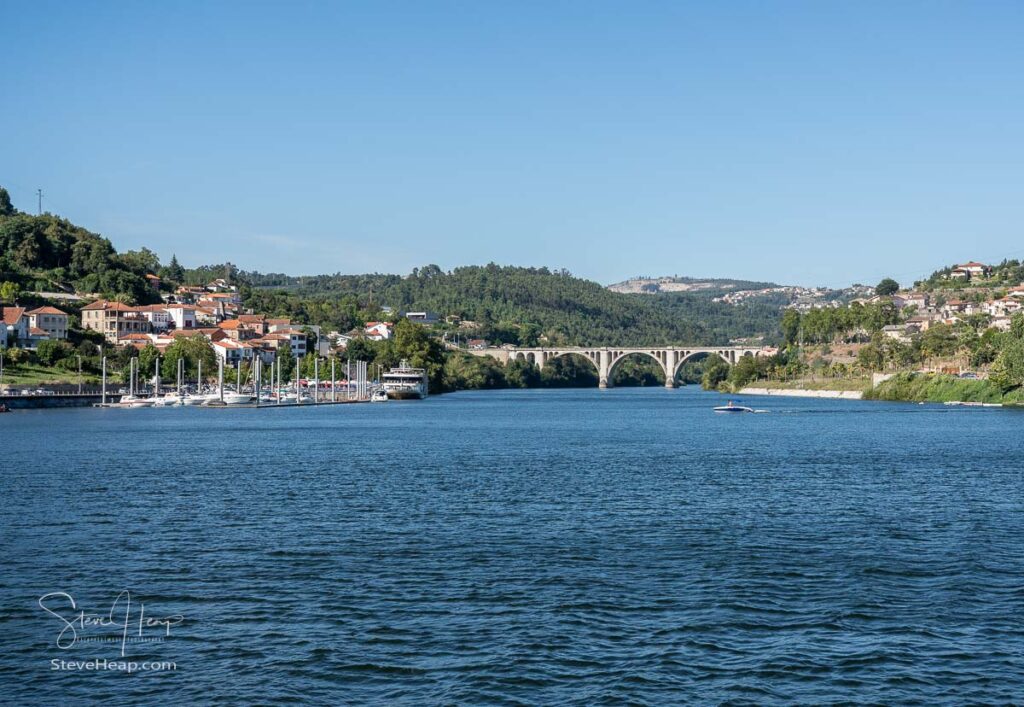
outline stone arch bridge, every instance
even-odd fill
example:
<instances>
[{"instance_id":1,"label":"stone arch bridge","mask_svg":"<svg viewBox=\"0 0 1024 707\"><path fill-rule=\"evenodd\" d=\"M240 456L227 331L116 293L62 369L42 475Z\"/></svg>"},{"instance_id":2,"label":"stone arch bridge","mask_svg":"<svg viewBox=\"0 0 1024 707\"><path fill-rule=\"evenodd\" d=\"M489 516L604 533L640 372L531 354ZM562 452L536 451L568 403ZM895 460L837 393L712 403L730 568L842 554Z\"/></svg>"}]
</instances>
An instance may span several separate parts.
<instances>
[{"instance_id":1,"label":"stone arch bridge","mask_svg":"<svg viewBox=\"0 0 1024 707\"><path fill-rule=\"evenodd\" d=\"M689 359L699 355L717 355L729 364L734 364L745 355L757 356L775 353L772 349L736 346L698 347L669 346L665 347L568 347L546 348L486 348L469 350L469 353L480 356L491 356L505 363L516 360L532 363L541 369L552 360L565 355L576 354L590 361L597 369L600 388L611 387L614 373L617 367L626 357L637 354L651 357L660 364L665 375L665 386L669 388L675 387L675 379L681 365Z\"/></svg>"}]
</instances>

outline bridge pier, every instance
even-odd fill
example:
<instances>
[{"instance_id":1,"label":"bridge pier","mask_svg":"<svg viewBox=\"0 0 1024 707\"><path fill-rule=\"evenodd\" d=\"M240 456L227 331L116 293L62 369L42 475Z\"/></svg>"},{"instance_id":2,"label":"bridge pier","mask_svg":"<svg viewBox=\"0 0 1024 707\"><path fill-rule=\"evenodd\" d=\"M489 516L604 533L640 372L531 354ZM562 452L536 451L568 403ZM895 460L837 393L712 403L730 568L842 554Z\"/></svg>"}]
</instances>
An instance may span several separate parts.
<instances>
[{"instance_id":1,"label":"bridge pier","mask_svg":"<svg viewBox=\"0 0 1024 707\"><path fill-rule=\"evenodd\" d=\"M665 387L668 389L675 389L675 374L677 362L677 352L671 348L665 351L665 361L664 365L665 373Z\"/></svg>"},{"instance_id":2,"label":"bridge pier","mask_svg":"<svg viewBox=\"0 0 1024 707\"><path fill-rule=\"evenodd\" d=\"M599 389L605 389L613 387L613 383L610 376L611 358L609 351L603 348L599 353L599 364L598 368L599 376Z\"/></svg>"}]
</instances>

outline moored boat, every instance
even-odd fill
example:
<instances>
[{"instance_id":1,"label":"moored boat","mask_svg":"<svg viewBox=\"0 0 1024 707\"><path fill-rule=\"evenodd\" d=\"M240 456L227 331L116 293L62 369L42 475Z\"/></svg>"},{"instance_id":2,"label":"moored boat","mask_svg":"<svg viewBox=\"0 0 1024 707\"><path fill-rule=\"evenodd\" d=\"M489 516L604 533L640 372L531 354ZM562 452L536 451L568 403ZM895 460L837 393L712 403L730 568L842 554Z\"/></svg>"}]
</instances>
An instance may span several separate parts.
<instances>
[{"instance_id":1,"label":"moored boat","mask_svg":"<svg viewBox=\"0 0 1024 707\"><path fill-rule=\"evenodd\" d=\"M152 407L155 401L151 398L145 398L129 394L121 397L120 406L130 408Z\"/></svg>"},{"instance_id":2,"label":"moored boat","mask_svg":"<svg viewBox=\"0 0 1024 707\"><path fill-rule=\"evenodd\" d=\"M428 396L428 379L425 369L411 367L406 360L402 360L399 366L392 368L382 376L382 387L389 399L422 399Z\"/></svg>"}]
</instances>

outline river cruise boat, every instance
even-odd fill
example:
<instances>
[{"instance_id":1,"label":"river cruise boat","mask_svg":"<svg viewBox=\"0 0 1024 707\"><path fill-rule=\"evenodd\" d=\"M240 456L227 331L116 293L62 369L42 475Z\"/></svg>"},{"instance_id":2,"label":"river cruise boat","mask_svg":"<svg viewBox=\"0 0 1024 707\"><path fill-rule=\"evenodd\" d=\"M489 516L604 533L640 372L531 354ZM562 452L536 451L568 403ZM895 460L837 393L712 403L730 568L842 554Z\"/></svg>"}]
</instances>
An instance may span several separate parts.
<instances>
[{"instance_id":1,"label":"river cruise boat","mask_svg":"<svg viewBox=\"0 0 1024 707\"><path fill-rule=\"evenodd\" d=\"M425 369L410 367L406 360L402 360L399 366L391 369L382 376L382 386L388 398L393 400L412 399L422 399L428 396L428 379Z\"/></svg>"}]
</instances>

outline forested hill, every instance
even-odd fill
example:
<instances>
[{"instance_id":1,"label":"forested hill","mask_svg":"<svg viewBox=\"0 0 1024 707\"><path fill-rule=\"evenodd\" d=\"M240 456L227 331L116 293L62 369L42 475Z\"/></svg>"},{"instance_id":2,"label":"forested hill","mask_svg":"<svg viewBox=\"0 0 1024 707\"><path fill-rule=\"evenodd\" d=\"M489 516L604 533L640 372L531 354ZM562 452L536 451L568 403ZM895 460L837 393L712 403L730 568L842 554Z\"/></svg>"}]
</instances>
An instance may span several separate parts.
<instances>
[{"instance_id":1,"label":"forested hill","mask_svg":"<svg viewBox=\"0 0 1024 707\"><path fill-rule=\"evenodd\" d=\"M320 325L345 331L384 316L383 307L395 312L425 310L475 323L461 331L498 343L536 344L627 345L679 343L727 343L730 339L763 335L777 339L779 312L778 303L754 302L737 306L713 302L709 293L676 292L647 295L615 293L595 282L575 277L567 271L495 265L460 267L446 273L433 264L408 274L326 275L302 277L239 271L229 263L186 269L173 258L165 264L149 249L118 253L108 239L50 213L36 216L17 211L0 187L0 305L23 301L34 291L71 291L139 304L159 301L159 294L147 283L146 274L160 275L162 292L170 292L179 285L202 285L222 276L241 285L244 306L255 312L292 318L296 323Z\"/></svg>"},{"instance_id":2,"label":"forested hill","mask_svg":"<svg viewBox=\"0 0 1024 707\"><path fill-rule=\"evenodd\" d=\"M771 305L734 306L712 302L708 296L689 294L632 295L612 292L595 282L575 277L566 271L493 265L460 267L446 273L433 264L413 271L410 275L339 275L296 278L245 272L239 275L254 287L245 294L255 308L300 317L306 307L322 313L334 309L339 315L347 311L354 321L360 308L388 306L395 310L429 310L444 316L454 315L479 324L480 331L492 341L533 345L543 336L549 343L611 345L670 343L726 343L730 338L777 334L779 308ZM335 309L329 306L331 302L348 303ZM350 322L337 321L340 327Z\"/></svg>"},{"instance_id":3,"label":"forested hill","mask_svg":"<svg viewBox=\"0 0 1024 707\"><path fill-rule=\"evenodd\" d=\"M15 293L22 290L72 290L105 294L141 303L158 300L145 279L146 272L153 272L155 256L147 251L118 254L109 240L52 214L32 215L18 212L11 203L6 191L0 187L0 284L5 285L5 293Z\"/></svg>"}]
</instances>

